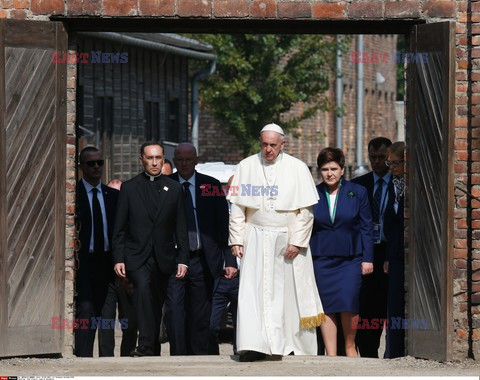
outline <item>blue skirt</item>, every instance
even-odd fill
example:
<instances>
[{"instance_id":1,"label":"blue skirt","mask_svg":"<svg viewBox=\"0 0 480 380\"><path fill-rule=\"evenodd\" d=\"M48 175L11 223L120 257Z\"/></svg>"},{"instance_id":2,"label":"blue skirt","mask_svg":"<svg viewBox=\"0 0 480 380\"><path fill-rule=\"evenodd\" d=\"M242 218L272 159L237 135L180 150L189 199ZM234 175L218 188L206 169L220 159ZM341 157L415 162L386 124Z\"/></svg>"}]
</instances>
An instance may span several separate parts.
<instances>
[{"instance_id":1,"label":"blue skirt","mask_svg":"<svg viewBox=\"0 0 480 380\"><path fill-rule=\"evenodd\" d=\"M313 256L314 271L318 290L325 313L329 314L341 312L347 312L358 313L359 309L359 295L362 282L361 268L362 256L348 257L333 257Z\"/></svg>"}]
</instances>

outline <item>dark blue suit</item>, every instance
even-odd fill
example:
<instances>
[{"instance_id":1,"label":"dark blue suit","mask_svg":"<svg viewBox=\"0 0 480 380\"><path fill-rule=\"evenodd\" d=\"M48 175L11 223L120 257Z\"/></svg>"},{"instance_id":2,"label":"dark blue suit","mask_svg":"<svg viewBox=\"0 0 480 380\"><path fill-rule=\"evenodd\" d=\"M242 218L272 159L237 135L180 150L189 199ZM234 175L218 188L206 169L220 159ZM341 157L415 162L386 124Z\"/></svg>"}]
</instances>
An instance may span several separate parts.
<instances>
[{"instance_id":1,"label":"dark blue suit","mask_svg":"<svg viewBox=\"0 0 480 380\"><path fill-rule=\"evenodd\" d=\"M387 305L388 279L383 270L383 266L386 256L386 242L382 242L374 245L374 270L372 274L368 276L364 276L362 280L362 287L360 295L360 317L362 320L385 319L387 315ZM359 352L362 357L373 357L378 358L378 352L382 330L381 326L377 329L362 329L357 331L356 338L356 342ZM362 185L366 188L371 206L374 193L374 175L372 171L362 176L353 179L352 182ZM392 199L394 195L393 185L391 178L387 185L387 189L388 199ZM387 227L384 219L384 232Z\"/></svg>"},{"instance_id":2,"label":"dark blue suit","mask_svg":"<svg viewBox=\"0 0 480 380\"><path fill-rule=\"evenodd\" d=\"M89 324L87 329L75 329L75 355L82 357L92 357L96 330L90 326L92 319L100 317L105 301L109 284L114 282L115 276L111 251L90 253L89 251L92 227L92 214L86 189L82 181L78 181L76 192L76 224L79 231L80 249L78 253L79 265L76 277L76 295L75 299L76 309L75 317L81 319L88 319ZM110 250L112 249L112 238L116 207L119 191L101 184L105 207L107 223L107 233ZM109 356L100 343L99 352L100 356ZM102 330L98 334L101 339Z\"/></svg>"},{"instance_id":3,"label":"dark blue suit","mask_svg":"<svg viewBox=\"0 0 480 380\"><path fill-rule=\"evenodd\" d=\"M229 309L232 317L233 331L232 341L234 354L237 355L236 344L236 326L238 303L239 281L239 277L238 274L235 278L229 279L222 277L215 279L215 283L212 302L212 311L210 323L210 335L209 354L214 355L219 355L219 344L218 339L225 313L229 305L230 305Z\"/></svg>"},{"instance_id":4,"label":"dark blue suit","mask_svg":"<svg viewBox=\"0 0 480 380\"><path fill-rule=\"evenodd\" d=\"M312 256L337 256L348 257L362 255L364 262L373 262L373 248L372 227L370 206L366 190L362 187L346 180L342 179L342 184L339 189L337 207L334 222L331 221L326 194L326 187L323 183L318 185L317 189L320 198L317 204L313 207L314 219L313 234L310 244L312 252Z\"/></svg>"},{"instance_id":5,"label":"dark blue suit","mask_svg":"<svg viewBox=\"0 0 480 380\"><path fill-rule=\"evenodd\" d=\"M330 314L341 312L358 312L358 300L361 284L361 262L373 262L373 245L371 213L366 189L343 179L337 194L338 199L335 217L333 224L330 217L325 185L320 183L317 187L320 199L313 209L314 219L313 234L310 242L317 284L325 313Z\"/></svg>"},{"instance_id":6,"label":"dark blue suit","mask_svg":"<svg viewBox=\"0 0 480 380\"><path fill-rule=\"evenodd\" d=\"M404 197L399 198L397 212L395 212L393 196L389 203L385 215L385 234L387 238L387 250L386 259L389 263L388 284L388 291L387 314L389 322L389 327L392 326L392 318L404 318L405 297L404 282ZM389 329L387 331L386 347L385 358L391 358L400 357L405 355L404 339L404 329Z\"/></svg>"},{"instance_id":7,"label":"dark blue suit","mask_svg":"<svg viewBox=\"0 0 480 380\"><path fill-rule=\"evenodd\" d=\"M167 332L170 342L170 355L206 355L210 354L209 347L210 323L212 294L215 280L222 277L224 266L236 267L236 262L228 246L228 206L219 181L212 177L195 172L195 201L197 222L202 249L198 252L191 252L190 262L187 274L184 279L179 279L174 276L170 278L166 308L166 324ZM222 193L208 196L201 194L206 188L206 184L208 188L208 193L213 194L212 190L214 186ZM176 181L180 181L177 172L169 176Z\"/></svg>"}]
</instances>

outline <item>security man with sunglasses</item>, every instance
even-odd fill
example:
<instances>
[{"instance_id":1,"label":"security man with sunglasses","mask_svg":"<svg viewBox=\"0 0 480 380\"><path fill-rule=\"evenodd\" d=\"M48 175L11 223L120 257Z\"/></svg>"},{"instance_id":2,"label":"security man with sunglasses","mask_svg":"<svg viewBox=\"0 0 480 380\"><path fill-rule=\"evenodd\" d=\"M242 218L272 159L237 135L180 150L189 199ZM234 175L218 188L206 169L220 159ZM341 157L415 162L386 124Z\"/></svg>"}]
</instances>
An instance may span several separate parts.
<instances>
[{"instance_id":1,"label":"security man with sunglasses","mask_svg":"<svg viewBox=\"0 0 480 380\"><path fill-rule=\"evenodd\" d=\"M79 158L79 166L84 177L78 182L76 190L76 225L79 232L80 249L78 253L78 265L76 276L75 318L78 318L79 324L75 330L75 355L81 357L92 357L96 328L102 329L101 316L101 311L105 301L109 283L114 281L115 275L112 269L113 261L111 252L112 242L112 234L119 191L101 183L102 169L104 162L101 152L97 148L87 147L81 151ZM101 336L99 332L99 356L108 356L102 351Z\"/></svg>"}]
</instances>

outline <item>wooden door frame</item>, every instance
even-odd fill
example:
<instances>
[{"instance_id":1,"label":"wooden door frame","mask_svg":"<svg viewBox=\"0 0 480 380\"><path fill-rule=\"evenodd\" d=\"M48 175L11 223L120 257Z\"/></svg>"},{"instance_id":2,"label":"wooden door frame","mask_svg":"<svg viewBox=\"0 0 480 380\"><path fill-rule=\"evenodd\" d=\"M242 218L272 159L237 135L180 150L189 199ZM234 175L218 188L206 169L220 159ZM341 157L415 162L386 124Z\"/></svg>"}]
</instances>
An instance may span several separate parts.
<instances>
[{"instance_id":1,"label":"wooden door frame","mask_svg":"<svg viewBox=\"0 0 480 380\"><path fill-rule=\"evenodd\" d=\"M54 233L54 279L55 295L53 315L63 318L65 307L65 250L66 202L66 146L67 142L66 94L66 65L56 63L55 68L55 119L54 123L55 137L55 158L52 163L55 167L55 203L54 218L55 222ZM64 331L58 329L52 330L50 326L32 326L8 327L8 256L7 237L8 227L6 198L7 194L7 175L6 160L2 159L0 163L0 308L0 357L15 355L30 354L31 352L22 353L22 347L33 347L40 342L35 341L34 337L41 337L43 333L52 335L52 340L58 349L53 350L62 353L64 349ZM6 143L5 117L6 113L5 70L5 49L8 47L49 49L67 51L67 34L62 24L49 22L16 20L0 20L0 157L6 157L7 150ZM31 338L26 342L16 342L15 335L17 331Z\"/></svg>"},{"instance_id":2,"label":"wooden door frame","mask_svg":"<svg viewBox=\"0 0 480 380\"><path fill-rule=\"evenodd\" d=\"M455 103L455 22L443 22L443 24L448 23L448 32L443 30L435 33L439 40L449 42L450 46L445 47L443 43L438 45L446 48L447 52L445 72L449 72L448 78L442 82L447 88L448 93L444 94L442 113L444 127L441 131L443 139L441 154L446 166L442 167L442 173L436 173L439 178L444 178L447 186L446 199L441 211L443 216L440 227L443 232L441 239L442 256L445 260L444 267L441 268L445 283L441 293L441 306L446 305L441 311L443 325L441 331L444 331L441 353L435 353L437 360L453 360L453 275L454 227L454 173ZM415 355L415 351L421 350L422 342L426 345L429 338L436 340L434 331L416 332L418 342L414 348L414 331L407 329L407 353ZM415 270L414 265L416 256L422 252L415 252L415 247L412 243L409 248L407 257L409 270L406 277L409 289L415 285ZM416 99L407 100L411 104L408 109L407 120L412 127L408 135L413 144L415 140L417 124L415 112ZM408 187L413 189L414 182L420 175L414 172L415 168L409 165L413 162L422 160L416 158L416 150L406 150L409 156ZM414 63L409 69L408 85L412 90L412 98L419 92L414 73L415 68ZM408 293L407 311L413 316L415 306L414 293ZM415 225L410 218L408 229L408 240L413 242ZM418 45L415 39L415 27L412 31L411 51L416 54ZM410 206L414 205L414 197L411 197ZM428 25L422 25L422 29L428 28ZM441 23L432 23L432 27Z\"/></svg>"}]
</instances>

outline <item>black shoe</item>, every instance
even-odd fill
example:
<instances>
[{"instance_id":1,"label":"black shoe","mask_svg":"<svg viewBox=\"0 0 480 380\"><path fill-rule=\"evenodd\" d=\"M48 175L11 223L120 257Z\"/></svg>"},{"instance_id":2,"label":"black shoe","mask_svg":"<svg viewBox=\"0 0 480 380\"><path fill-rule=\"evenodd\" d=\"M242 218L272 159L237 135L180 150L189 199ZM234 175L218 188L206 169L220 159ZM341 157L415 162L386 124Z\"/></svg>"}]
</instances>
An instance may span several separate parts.
<instances>
[{"instance_id":1,"label":"black shoe","mask_svg":"<svg viewBox=\"0 0 480 380\"><path fill-rule=\"evenodd\" d=\"M268 355L267 357L266 355L266 360L269 361L282 361L283 356L281 355Z\"/></svg>"},{"instance_id":2,"label":"black shoe","mask_svg":"<svg viewBox=\"0 0 480 380\"><path fill-rule=\"evenodd\" d=\"M130 356L134 357L153 356L153 351L150 349L144 346L137 346L136 348L131 351Z\"/></svg>"},{"instance_id":3,"label":"black shoe","mask_svg":"<svg viewBox=\"0 0 480 380\"><path fill-rule=\"evenodd\" d=\"M265 360L266 358L266 354L254 351L245 351L240 354L239 359L240 362L249 362Z\"/></svg>"}]
</instances>

